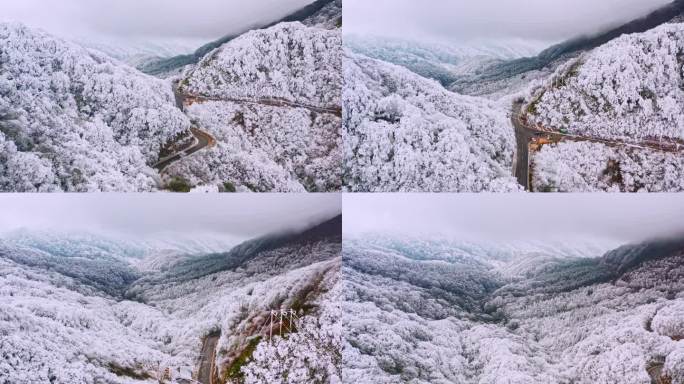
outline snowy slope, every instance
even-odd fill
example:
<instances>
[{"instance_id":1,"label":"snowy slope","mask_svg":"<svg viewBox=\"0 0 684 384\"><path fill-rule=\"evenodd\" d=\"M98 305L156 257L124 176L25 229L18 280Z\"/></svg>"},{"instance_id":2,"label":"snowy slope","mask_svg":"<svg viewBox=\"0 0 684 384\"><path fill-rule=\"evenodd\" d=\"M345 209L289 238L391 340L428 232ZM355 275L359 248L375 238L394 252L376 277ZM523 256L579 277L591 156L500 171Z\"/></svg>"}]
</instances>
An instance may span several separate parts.
<instances>
[{"instance_id":1,"label":"snowy slope","mask_svg":"<svg viewBox=\"0 0 684 384\"><path fill-rule=\"evenodd\" d=\"M340 100L341 86L341 34L339 30L327 30L295 23L282 23L268 29L250 32L228 43L207 56L180 81L180 92L190 96L200 96L206 98L191 105L187 111L190 117L217 139L216 147L204 151L193 158L186 159L169 168L168 174L186 179L195 185L223 185L228 182L240 190L283 192L324 192L340 190L341 170Z\"/></svg>"},{"instance_id":2,"label":"snowy slope","mask_svg":"<svg viewBox=\"0 0 684 384\"><path fill-rule=\"evenodd\" d=\"M252 31L245 34L209 54L193 69L186 75L181 83L181 92L185 93L210 97L243 99L278 98L297 103L323 107L335 107L340 105L341 65L341 32L307 27L299 23L282 23L268 29Z\"/></svg>"},{"instance_id":3,"label":"snowy slope","mask_svg":"<svg viewBox=\"0 0 684 384\"><path fill-rule=\"evenodd\" d=\"M403 68L349 52L345 54L343 104L344 110L343 129L345 149L344 186L351 191L422 191L445 192L510 191L518 188L511 174L515 139L504 107L483 99L457 95L446 90L436 82L421 77Z\"/></svg>"},{"instance_id":4,"label":"snowy slope","mask_svg":"<svg viewBox=\"0 0 684 384\"><path fill-rule=\"evenodd\" d=\"M341 28L342 7L341 0L316 0L306 6L279 20L271 22L253 29L267 29L281 23L300 22L308 26L330 29ZM164 58L141 63L138 67L142 72L162 77L166 77L182 73L185 67L195 65L211 52L220 47L246 33L253 28L251 28L229 35L203 45L194 52L189 54Z\"/></svg>"},{"instance_id":5,"label":"snowy slope","mask_svg":"<svg viewBox=\"0 0 684 384\"><path fill-rule=\"evenodd\" d=\"M189 129L189 121L175 106L169 83L149 77L103 55L16 24L1 24L0 30L0 190L28 192L36 191L147 191L155 188L154 172L149 166L157 160L161 146L178 133Z\"/></svg>"},{"instance_id":6,"label":"snowy slope","mask_svg":"<svg viewBox=\"0 0 684 384\"><path fill-rule=\"evenodd\" d=\"M684 300L684 243L679 239L623 247L607 253L554 252L553 248L514 244L505 247L454 245L453 252L460 254L471 248L475 266L468 266L448 256L447 241L419 241L412 246L431 258L415 258L415 252L400 251L408 240L377 240L367 237L345 243L343 276L347 287L344 306L346 331L344 353L345 383L525 383L623 383L646 384L656 379L678 384L684 377L681 364L684 347L681 340L684 330L682 307ZM488 263L487 250L497 256Z\"/></svg>"},{"instance_id":7,"label":"snowy slope","mask_svg":"<svg viewBox=\"0 0 684 384\"><path fill-rule=\"evenodd\" d=\"M343 13L342 0L323 0L312 3L311 6L320 6L315 3L326 4L316 12L301 21L305 25L312 27L316 27L328 29L342 28L342 15ZM294 19L289 21L295 21Z\"/></svg>"},{"instance_id":8,"label":"snowy slope","mask_svg":"<svg viewBox=\"0 0 684 384\"><path fill-rule=\"evenodd\" d=\"M666 24L647 32L622 36L582 56L577 60L562 67L542 89L537 90L528 108L533 122L557 129L565 128L571 133L579 135L614 139L636 142L646 139L684 139L684 24Z\"/></svg>"},{"instance_id":9,"label":"snowy slope","mask_svg":"<svg viewBox=\"0 0 684 384\"><path fill-rule=\"evenodd\" d=\"M661 152L647 149L633 149L613 148L600 143L580 142L567 142L545 147L532 155L532 186L535 191L562 192L679 192L684 191L684 158L676 153Z\"/></svg>"},{"instance_id":10,"label":"snowy slope","mask_svg":"<svg viewBox=\"0 0 684 384\"><path fill-rule=\"evenodd\" d=\"M512 40L480 41L464 43L459 45L434 42L419 41L385 37L352 35L345 35L344 45L356 53L404 67L421 76L436 80L446 87L458 80L475 72L483 67L508 60L512 60L537 54L544 47L539 43L530 41Z\"/></svg>"},{"instance_id":11,"label":"snowy slope","mask_svg":"<svg viewBox=\"0 0 684 384\"><path fill-rule=\"evenodd\" d=\"M167 367L175 378L189 378L199 361L203 338L221 329L215 361L221 384L229 379L249 383L265 382L264 375L275 374L290 376L290 383L308 383L317 379L332 383L340 377L339 282L341 217L294 234L272 235L246 242L223 256L228 259L237 252L251 255L223 268L207 268L207 260L219 261L220 255L188 255L179 261L172 261L159 270L145 270L144 275L135 270L138 256L131 258L126 249L139 247L139 243L115 242L93 236L81 242L43 234L26 233L6 239L0 245L0 345L0 378L14 384L45 382L68 384L76 382L155 383ZM262 324L271 309L297 309L302 320L287 338L274 334L273 349L261 340ZM137 276L122 285L113 281L120 271L133 271ZM275 369L276 352L287 355L288 364ZM67 265L81 265L78 277L70 268L57 269L60 260ZM86 283L100 275L110 277L100 286ZM189 264L198 275L187 275ZM57 261L49 265L40 262L47 259ZM269 239L268 246L253 246L264 242Z\"/></svg>"}]
</instances>

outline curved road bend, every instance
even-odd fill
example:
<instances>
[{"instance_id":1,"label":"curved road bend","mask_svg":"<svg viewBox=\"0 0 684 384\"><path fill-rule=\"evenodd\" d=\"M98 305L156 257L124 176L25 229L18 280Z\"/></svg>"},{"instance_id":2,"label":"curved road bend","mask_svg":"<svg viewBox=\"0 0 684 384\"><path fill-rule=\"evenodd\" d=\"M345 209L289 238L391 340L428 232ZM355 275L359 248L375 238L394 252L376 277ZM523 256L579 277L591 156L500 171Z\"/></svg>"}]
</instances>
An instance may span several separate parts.
<instances>
[{"instance_id":1,"label":"curved road bend","mask_svg":"<svg viewBox=\"0 0 684 384\"><path fill-rule=\"evenodd\" d=\"M181 93L175 84L173 90L176 105L181 111L185 111L186 100L190 99L190 102L219 101L252 104L258 104L277 107L303 108L318 113L324 113L331 114L342 117L342 108L328 108L296 103L281 99L268 99L254 100L223 98L216 98L193 95L188 95ZM170 165L207 147L212 147L216 145L216 139L210 134L201 130L197 127L192 127L191 131L197 140L197 143L174 154L158 161L154 166L160 173Z\"/></svg>"},{"instance_id":2,"label":"curved road bend","mask_svg":"<svg viewBox=\"0 0 684 384\"><path fill-rule=\"evenodd\" d=\"M216 139L210 134L204 131L195 126L191 127L191 132L196 139L197 143L181 150L174 154L159 160L153 167L155 168L161 173L169 166L175 162L180 160L185 157L189 156L207 147L212 147L216 145ZM177 86L174 85L173 90L176 107L185 113L185 102L186 96L179 92Z\"/></svg>"},{"instance_id":3,"label":"curved road bend","mask_svg":"<svg viewBox=\"0 0 684 384\"><path fill-rule=\"evenodd\" d=\"M190 130L197 140L197 144L194 145L175 154L160 160L160 161L153 166L161 173L162 171L173 163L193 154L207 147L212 147L216 145L216 140L208 133L203 131L193 126Z\"/></svg>"},{"instance_id":4,"label":"curved road bend","mask_svg":"<svg viewBox=\"0 0 684 384\"><path fill-rule=\"evenodd\" d=\"M511 119L515 129L517 145L517 158L515 174L518 181L526 190L530 191L529 154L529 145L534 137L546 137L554 141L569 140L579 142L583 141L603 144L612 147L620 147L646 149L671 153L681 153L684 148L684 145L678 142L673 143L669 142L664 143L660 142L642 142L638 144L631 143L615 140L596 138L565 134L558 132L538 130L530 127L521 120L522 112L523 102L514 102L512 110L512 115Z\"/></svg>"}]
</instances>

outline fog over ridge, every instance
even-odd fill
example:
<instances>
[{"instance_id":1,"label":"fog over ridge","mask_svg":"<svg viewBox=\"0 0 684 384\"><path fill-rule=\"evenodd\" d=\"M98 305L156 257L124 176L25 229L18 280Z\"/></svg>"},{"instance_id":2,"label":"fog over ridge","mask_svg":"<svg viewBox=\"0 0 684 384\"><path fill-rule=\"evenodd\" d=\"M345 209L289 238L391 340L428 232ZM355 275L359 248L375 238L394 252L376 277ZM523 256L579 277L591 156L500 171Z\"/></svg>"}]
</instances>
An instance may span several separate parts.
<instances>
[{"instance_id":1,"label":"fog over ridge","mask_svg":"<svg viewBox=\"0 0 684 384\"><path fill-rule=\"evenodd\" d=\"M186 39L208 41L230 34L242 31L246 28L279 19L313 2L313 0L197 0L191 1L141 0L64 0L56 1L34 0L3 0L0 4L0 22L14 21L23 23L64 37L90 40L113 39L149 40L157 43L172 40Z\"/></svg>"},{"instance_id":2,"label":"fog over ridge","mask_svg":"<svg viewBox=\"0 0 684 384\"><path fill-rule=\"evenodd\" d=\"M331 218L341 213L341 196L333 194L295 194L233 195L228 198L224 195L214 194L199 195L149 194L58 194L52 195L10 194L0 196L0 234L21 229L41 231L80 232L122 236L141 239L162 234L171 235L175 233L192 234L213 234L245 239L285 230L301 230Z\"/></svg>"},{"instance_id":3,"label":"fog over ridge","mask_svg":"<svg viewBox=\"0 0 684 384\"><path fill-rule=\"evenodd\" d=\"M467 0L433 0L421 2L409 0L344 0L345 33L427 39L431 38L454 42L485 39L517 38L555 42L583 35L595 33L610 27L635 19L673 1L671 0L533 0L518 1L502 0L481 0L476 2Z\"/></svg>"},{"instance_id":4,"label":"fog over ridge","mask_svg":"<svg viewBox=\"0 0 684 384\"><path fill-rule=\"evenodd\" d=\"M631 243L672 236L684 236L684 194L551 194L547 195L509 194L370 194L366 195L344 195L344 236L354 236L369 233L381 233L436 236L446 236L454 239L498 242L519 241L575 241L579 239Z\"/></svg>"}]
</instances>

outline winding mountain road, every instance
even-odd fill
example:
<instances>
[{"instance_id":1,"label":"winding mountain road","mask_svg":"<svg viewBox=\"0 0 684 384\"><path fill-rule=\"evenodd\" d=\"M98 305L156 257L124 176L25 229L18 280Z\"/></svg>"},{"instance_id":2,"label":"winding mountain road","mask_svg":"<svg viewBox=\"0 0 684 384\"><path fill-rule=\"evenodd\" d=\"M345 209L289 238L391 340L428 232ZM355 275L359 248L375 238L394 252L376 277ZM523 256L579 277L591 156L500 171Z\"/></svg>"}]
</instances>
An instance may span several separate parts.
<instances>
[{"instance_id":1,"label":"winding mountain road","mask_svg":"<svg viewBox=\"0 0 684 384\"><path fill-rule=\"evenodd\" d=\"M191 155L207 147L212 147L216 145L216 140L208 133L203 131L196 127L192 127L191 131L195 139L195 143L188 147L172 155L159 160L154 166L161 173L169 166L175 162Z\"/></svg>"},{"instance_id":2,"label":"winding mountain road","mask_svg":"<svg viewBox=\"0 0 684 384\"><path fill-rule=\"evenodd\" d=\"M197 377L197 381L203 384L214 384L213 379L214 378L215 366L216 349L221 333L214 333L207 336L204 340L200 356L200 361L198 365Z\"/></svg>"},{"instance_id":3,"label":"winding mountain road","mask_svg":"<svg viewBox=\"0 0 684 384\"><path fill-rule=\"evenodd\" d=\"M212 97L188 94L183 97L189 101L189 105L195 102L206 102L210 101L221 102L229 102L241 104L254 104L277 107L302 108L318 113L325 114L332 114L341 117L342 115L342 109L339 107L323 107L312 105L293 102L285 99L279 98L244 99L224 97Z\"/></svg>"},{"instance_id":4,"label":"winding mountain road","mask_svg":"<svg viewBox=\"0 0 684 384\"><path fill-rule=\"evenodd\" d=\"M559 142L566 141L599 143L608 146L616 148L625 148L644 149L672 153L681 153L684 148L684 144L681 140L675 141L643 141L640 143L631 143L623 141L581 136L558 132L540 127L532 127L528 125L522 111L524 101L516 101L513 105L511 118L515 131L517 145L516 154L515 176L520 184L528 191L531 191L530 158L530 145L536 140L544 138L549 142Z\"/></svg>"},{"instance_id":5,"label":"winding mountain road","mask_svg":"<svg viewBox=\"0 0 684 384\"><path fill-rule=\"evenodd\" d=\"M170 165L203 149L208 147L212 147L216 145L216 140L212 135L196 126L192 126L190 130L194 138L194 142L186 147L171 155L161 159L153 166L161 173ZM186 96L180 93L174 85L174 96L176 105L181 111L185 112Z\"/></svg>"},{"instance_id":6,"label":"winding mountain road","mask_svg":"<svg viewBox=\"0 0 684 384\"><path fill-rule=\"evenodd\" d=\"M219 102L231 102L241 104L256 104L277 107L300 108L307 109L313 112L324 114L332 114L339 117L342 117L342 109L333 107L322 107L311 105L292 102L284 99L276 98L267 98L251 100L249 99L225 98L210 97L181 93L176 85L174 88L174 96L176 105L181 111L185 112L185 107L194 103L200 103L212 101ZM216 145L216 139L209 133L200 129L198 126L192 126L191 131L195 139L193 143L171 155L161 159L153 166L161 173L172 164L201 150L208 147L212 147Z\"/></svg>"}]
</instances>

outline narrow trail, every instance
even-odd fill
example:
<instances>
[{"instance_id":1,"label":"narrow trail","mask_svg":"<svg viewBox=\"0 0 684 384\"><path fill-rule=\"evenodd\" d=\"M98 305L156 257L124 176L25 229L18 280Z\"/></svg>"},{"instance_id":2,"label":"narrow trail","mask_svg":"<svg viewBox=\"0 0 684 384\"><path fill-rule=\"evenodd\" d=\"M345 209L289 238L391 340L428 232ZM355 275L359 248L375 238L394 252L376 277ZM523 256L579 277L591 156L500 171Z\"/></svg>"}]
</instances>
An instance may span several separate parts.
<instances>
[{"instance_id":1,"label":"narrow trail","mask_svg":"<svg viewBox=\"0 0 684 384\"><path fill-rule=\"evenodd\" d=\"M511 120L515 130L517 144L516 157L515 175L518 181L527 191L531 191L530 158L530 145L536 141L542 139L552 143L559 143L565 141L598 143L615 148L626 148L652 150L669 153L681 153L684 149L684 143L677 141L643 141L639 143L632 143L618 140L614 140L568 134L555 131L541 127L533 127L528 125L526 118L522 111L524 102L517 101L513 104Z\"/></svg>"}]
</instances>

